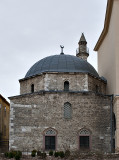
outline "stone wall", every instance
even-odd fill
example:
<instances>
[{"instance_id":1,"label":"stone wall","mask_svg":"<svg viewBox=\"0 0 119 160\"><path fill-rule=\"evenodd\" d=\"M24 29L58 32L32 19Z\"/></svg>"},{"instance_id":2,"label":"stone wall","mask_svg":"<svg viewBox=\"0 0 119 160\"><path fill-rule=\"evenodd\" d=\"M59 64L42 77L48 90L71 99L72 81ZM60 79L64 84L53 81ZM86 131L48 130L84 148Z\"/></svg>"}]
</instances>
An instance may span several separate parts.
<instances>
[{"instance_id":1,"label":"stone wall","mask_svg":"<svg viewBox=\"0 0 119 160\"><path fill-rule=\"evenodd\" d=\"M96 95L93 93L81 93L47 92L43 92L41 93L37 93L21 96L14 97L10 98L11 100L10 126L10 149L24 150L25 149L31 150L36 149L43 149L43 135L44 131L48 128L54 128L57 132L57 150L64 150L63 146L70 146L71 149L79 149L79 133L80 129L85 128L91 131L91 151L99 151L110 152L110 141L111 137L110 124L110 100L106 97L100 95ZM69 102L72 107L72 118L68 120L64 118L64 102Z\"/></svg>"},{"instance_id":2,"label":"stone wall","mask_svg":"<svg viewBox=\"0 0 119 160\"><path fill-rule=\"evenodd\" d=\"M40 90L44 90L44 76L42 75L38 75L40 76L33 77L29 79L25 80L20 80L20 94L32 93L31 92L31 85L34 84L34 91L37 92Z\"/></svg>"},{"instance_id":3,"label":"stone wall","mask_svg":"<svg viewBox=\"0 0 119 160\"><path fill-rule=\"evenodd\" d=\"M89 75L88 78L88 87L89 91L94 91L95 93L95 91L97 92L103 94L105 95L106 93L106 83L103 83L105 82L100 79L96 78L95 78ZM97 91L96 91L96 87L97 86L98 87L98 91Z\"/></svg>"},{"instance_id":4,"label":"stone wall","mask_svg":"<svg viewBox=\"0 0 119 160\"><path fill-rule=\"evenodd\" d=\"M69 90L72 91L96 91L96 85L99 86L99 92L105 94L106 86L106 84L102 81L97 78L95 78L87 74L79 73L81 74L71 73L59 73L55 74L51 73L47 73L42 75L41 75L25 80L20 81L20 94L31 93L31 84L34 84L34 90L35 92L39 92L40 90L51 91L63 91L64 89L64 83L65 81L69 81Z\"/></svg>"}]
</instances>

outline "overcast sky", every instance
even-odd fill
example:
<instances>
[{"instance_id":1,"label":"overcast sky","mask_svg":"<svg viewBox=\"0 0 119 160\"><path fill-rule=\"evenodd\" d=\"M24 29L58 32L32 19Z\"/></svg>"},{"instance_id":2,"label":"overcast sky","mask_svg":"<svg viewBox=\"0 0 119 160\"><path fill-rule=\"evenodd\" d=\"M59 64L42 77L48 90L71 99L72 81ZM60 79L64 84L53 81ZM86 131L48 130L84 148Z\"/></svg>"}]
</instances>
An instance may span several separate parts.
<instances>
[{"instance_id":1,"label":"overcast sky","mask_svg":"<svg viewBox=\"0 0 119 160\"><path fill-rule=\"evenodd\" d=\"M7 97L19 95L19 82L18 80L23 78L31 66L36 62L44 57L60 53L60 45L64 45L64 53L66 54L75 55L79 39L83 31L87 40L90 53L88 60L97 70L97 54L93 50L94 47L100 35L104 25L105 14L106 10L107 0L0 0L0 92L8 101Z\"/></svg>"}]
</instances>

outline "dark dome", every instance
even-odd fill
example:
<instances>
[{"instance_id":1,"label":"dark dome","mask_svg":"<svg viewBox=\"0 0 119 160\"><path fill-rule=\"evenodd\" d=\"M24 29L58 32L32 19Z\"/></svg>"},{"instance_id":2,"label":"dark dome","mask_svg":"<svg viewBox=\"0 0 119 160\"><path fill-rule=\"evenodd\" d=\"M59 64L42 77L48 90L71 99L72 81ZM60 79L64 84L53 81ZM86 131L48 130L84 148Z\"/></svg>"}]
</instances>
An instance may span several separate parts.
<instances>
[{"instance_id":1,"label":"dark dome","mask_svg":"<svg viewBox=\"0 0 119 160\"><path fill-rule=\"evenodd\" d=\"M90 64L86 61L75 56L69 55L61 54L59 55L55 55L44 58L37 62L30 68L25 77L26 78L40 74L44 72L69 72L84 73L88 73L96 77L100 77L99 76L97 72L91 64Z\"/></svg>"}]
</instances>

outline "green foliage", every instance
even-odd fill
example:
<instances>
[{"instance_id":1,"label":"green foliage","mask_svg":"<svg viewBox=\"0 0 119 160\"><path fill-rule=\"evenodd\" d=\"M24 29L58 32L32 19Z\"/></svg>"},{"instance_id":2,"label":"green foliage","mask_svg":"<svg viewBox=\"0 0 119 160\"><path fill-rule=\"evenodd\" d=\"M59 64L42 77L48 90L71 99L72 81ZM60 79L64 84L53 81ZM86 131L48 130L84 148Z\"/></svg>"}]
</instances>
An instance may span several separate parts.
<instances>
[{"instance_id":1,"label":"green foliage","mask_svg":"<svg viewBox=\"0 0 119 160\"><path fill-rule=\"evenodd\" d=\"M63 151L60 151L59 154L60 157L63 158L65 157L65 155Z\"/></svg>"},{"instance_id":2,"label":"green foliage","mask_svg":"<svg viewBox=\"0 0 119 160\"><path fill-rule=\"evenodd\" d=\"M9 152L5 152L4 154L5 158L8 158Z\"/></svg>"},{"instance_id":3,"label":"green foliage","mask_svg":"<svg viewBox=\"0 0 119 160\"><path fill-rule=\"evenodd\" d=\"M65 152L65 156L67 159L70 155L70 150L66 150Z\"/></svg>"},{"instance_id":4,"label":"green foliage","mask_svg":"<svg viewBox=\"0 0 119 160\"><path fill-rule=\"evenodd\" d=\"M20 160L21 157L19 153L17 152L14 158L16 159L14 160Z\"/></svg>"},{"instance_id":5,"label":"green foliage","mask_svg":"<svg viewBox=\"0 0 119 160\"><path fill-rule=\"evenodd\" d=\"M34 157L35 157L37 152L38 151L34 150L31 152L31 156Z\"/></svg>"},{"instance_id":6,"label":"green foliage","mask_svg":"<svg viewBox=\"0 0 119 160\"><path fill-rule=\"evenodd\" d=\"M38 151L34 149L32 152L36 153Z\"/></svg>"},{"instance_id":7,"label":"green foliage","mask_svg":"<svg viewBox=\"0 0 119 160\"><path fill-rule=\"evenodd\" d=\"M20 159L22 156L22 152L20 151L9 151L11 152L7 152L4 154L6 158L10 158L8 159L15 158L16 160L20 160Z\"/></svg>"},{"instance_id":8,"label":"green foliage","mask_svg":"<svg viewBox=\"0 0 119 160\"><path fill-rule=\"evenodd\" d=\"M59 152L55 152L54 155L56 157L60 156L59 155Z\"/></svg>"},{"instance_id":9,"label":"green foliage","mask_svg":"<svg viewBox=\"0 0 119 160\"><path fill-rule=\"evenodd\" d=\"M53 156L53 151L51 151L53 150L49 151L49 156Z\"/></svg>"},{"instance_id":10,"label":"green foliage","mask_svg":"<svg viewBox=\"0 0 119 160\"><path fill-rule=\"evenodd\" d=\"M34 153L33 151L31 154L32 157L35 157L36 155L35 151Z\"/></svg>"},{"instance_id":11,"label":"green foliage","mask_svg":"<svg viewBox=\"0 0 119 160\"><path fill-rule=\"evenodd\" d=\"M17 154L21 155L19 156L22 157L22 152L21 151L17 151Z\"/></svg>"},{"instance_id":12,"label":"green foliage","mask_svg":"<svg viewBox=\"0 0 119 160\"><path fill-rule=\"evenodd\" d=\"M8 155L8 157L9 159L14 158L14 153L13 152L9 152Z\"/></svg>"},{"instance_id":13,"label":"green foliage","mask_svg":"<svg viewBox=\"0 0 119 160\"><path fill-rule=\"evenodd\" d=\"M45 152L44 152L42 153L41 154L41 158L43 159L47 157L45 156L47 156Z\"/></svg>"},{"instance_id":14,"label":"green foliage","mask_svg":"<svg viewBox=\"0 0 119 160\"><path fill-rule=\"evenodd\" d=\"M37 151L37 156L41 156L41 151Z\"/></svg>"}]
</instances>

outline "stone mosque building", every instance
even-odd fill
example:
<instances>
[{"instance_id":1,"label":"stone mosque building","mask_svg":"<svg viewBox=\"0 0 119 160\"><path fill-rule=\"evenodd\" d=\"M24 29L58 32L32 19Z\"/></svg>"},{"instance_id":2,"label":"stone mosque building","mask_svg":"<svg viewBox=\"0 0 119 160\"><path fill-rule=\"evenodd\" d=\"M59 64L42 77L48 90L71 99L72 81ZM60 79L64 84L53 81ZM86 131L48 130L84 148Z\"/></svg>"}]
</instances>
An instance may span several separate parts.
<instances>
[{"instance_id":1,"label":"stone mosque building","mask_svg":"<svg viewBox=\"0 0 119 160\"><path fill-rule=\"evenodd\" d=\"M32 66L26 74L24 78L19 80L20 84L20 95L12 97L9 97L11 106L10 117L10 130L9 149L22 150L27 149L30 151L34 149L39 150L63 150L66 148L70 148L70 150L85 150L109 152L113 151L114 145L114 127L112 117L113 117L112 104L112 96L108 96L106 93L107 80L103 77L100 77L96 70L94 69L92 65L87 62L87 59L89 55L87 47L87 43L83 33L79 42L79 46L77 51L76 56L72 55L68 55L63 53L63 47L61 46L62 50L60 54L50 56L40 60Z\"/></svg>"}]
</instances>

